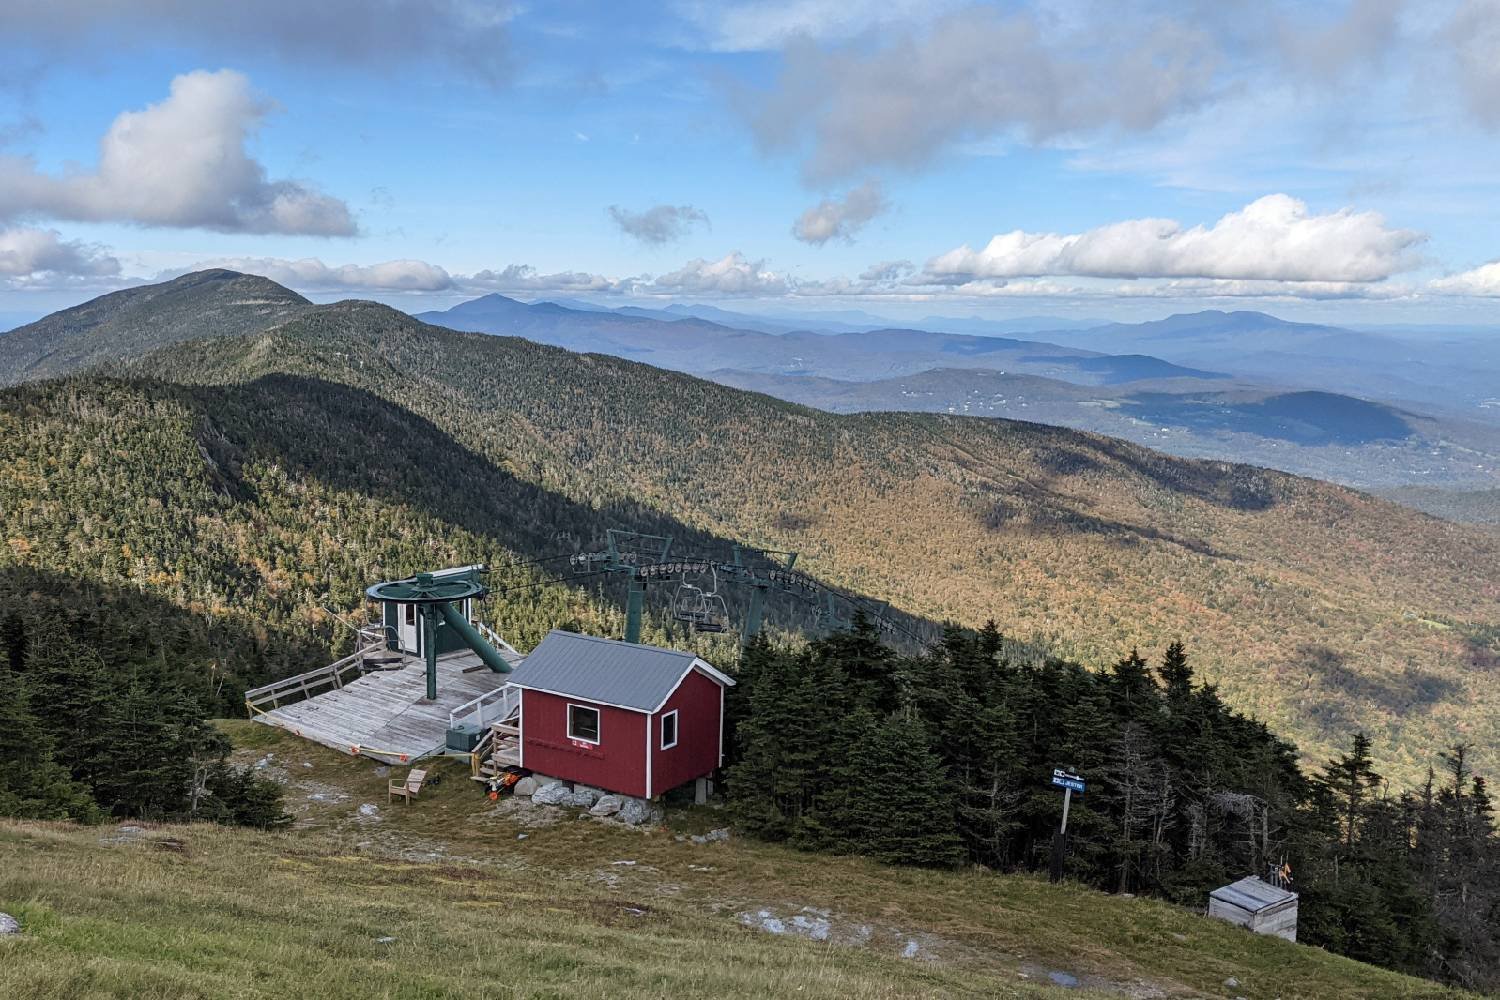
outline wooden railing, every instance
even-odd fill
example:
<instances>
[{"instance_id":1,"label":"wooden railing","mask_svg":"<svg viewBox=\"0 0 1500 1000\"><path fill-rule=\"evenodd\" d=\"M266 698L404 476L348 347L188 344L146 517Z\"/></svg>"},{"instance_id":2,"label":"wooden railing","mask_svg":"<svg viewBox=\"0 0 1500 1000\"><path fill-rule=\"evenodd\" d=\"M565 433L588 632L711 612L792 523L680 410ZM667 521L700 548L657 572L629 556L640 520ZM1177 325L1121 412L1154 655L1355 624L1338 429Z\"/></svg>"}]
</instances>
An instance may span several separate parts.
<instances>
[{"instance_id":1,"label":"wooden railing","mask_svg":"<svg viewBox=\"0 0 1500 1000\"><path fill-rule=\"evenodd\" d=\"M364 659L385 650L385 641L376 625L360 629L361 645L351 654L333 663L315 670L292 676L246 691L245 700L248 714L265 713L267 703L273 708L279 707L281 701L297 696L307 698L326 689L337 689L342 687L348 675L361 673Z\"/></svg>"},{"instance_id":2,"label":"wooden railing","mask_svg":"<svg viewBox=\"0 0 1500 1000\"><path fill-rule=\"evenodd\" d=\"M506 721L519 709L520 691L509 683L453 708L449 715L449 729L456 728L461 725L470 724L482 728L494 721Z\"/></svg>"}]
</instances>

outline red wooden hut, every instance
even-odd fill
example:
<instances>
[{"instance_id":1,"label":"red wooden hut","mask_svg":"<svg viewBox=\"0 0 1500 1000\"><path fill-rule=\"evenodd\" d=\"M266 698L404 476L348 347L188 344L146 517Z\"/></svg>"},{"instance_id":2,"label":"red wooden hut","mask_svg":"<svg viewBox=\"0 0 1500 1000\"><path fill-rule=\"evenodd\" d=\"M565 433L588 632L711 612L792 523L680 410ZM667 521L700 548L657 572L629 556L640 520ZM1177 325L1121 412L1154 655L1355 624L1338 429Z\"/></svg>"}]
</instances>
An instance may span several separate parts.
<instances>
[{"instance_id":1,"label":"red wooden hut","mask_svg":"<svg viewBox=\"0 0 1500 1000\"><path fill-rule=\"evenodd\" d=\"M688 782L708 777L723 763L724 692L735 681L691 653L553 630L509 677L520 692L520 764L537 773L649 800Z\"/></svg>"}]
</instances>

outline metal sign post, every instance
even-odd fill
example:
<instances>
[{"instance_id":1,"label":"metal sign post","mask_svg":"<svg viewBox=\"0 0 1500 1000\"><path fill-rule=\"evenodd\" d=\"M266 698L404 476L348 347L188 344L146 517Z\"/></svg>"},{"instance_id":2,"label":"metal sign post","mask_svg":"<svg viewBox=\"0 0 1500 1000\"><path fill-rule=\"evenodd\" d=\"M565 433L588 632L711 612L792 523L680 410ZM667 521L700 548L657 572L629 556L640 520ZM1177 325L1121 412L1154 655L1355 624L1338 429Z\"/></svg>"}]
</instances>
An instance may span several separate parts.
<instances>
[{"instance_id":1,"label":"metal sign post","mask_svg":"<svg viewBox=\"0 0 1500 1000\"><path fill-rule=\"evenodd\" d=\"M1056 883L1062 879L1066 851L1066 834L1072 794L1076 791L1081 794L1085 792L1085 783L1081 776L1063 769L1054 769L1052 773L1051 784L1064 789L1063 811L1059 830L1053 837L1050 872L1050 881Z\"/></svg>"}]
</instances>

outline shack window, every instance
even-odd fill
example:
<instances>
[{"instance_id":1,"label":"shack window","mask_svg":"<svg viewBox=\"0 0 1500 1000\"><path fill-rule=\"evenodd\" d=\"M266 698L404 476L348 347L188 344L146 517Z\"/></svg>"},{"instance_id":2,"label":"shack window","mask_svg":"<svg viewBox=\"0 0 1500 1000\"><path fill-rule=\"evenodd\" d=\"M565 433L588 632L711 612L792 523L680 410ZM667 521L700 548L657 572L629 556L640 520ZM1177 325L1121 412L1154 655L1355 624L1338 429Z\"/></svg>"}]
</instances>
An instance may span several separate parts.
<instances>
[{"instance_id":1,"label":"shack window","mask_svg":"<svg viewBox=\"0 0 1500 1000\"><path fill-rule=\"evenodd\" d=\"M404 620L406 625L413 626L416 624L416 604L407 603L403 605L404 613Z\"/></svg>"},{"instance_id":2,"label":"shack window","mask_svg":"<svg viewBox=\"0 0 1500 1000\"><path fill-rule=\"evenodd\" d=\"M678 739L678 711L674 710L661 716L661 736L660 749L665 750L676 746Z\"/></svg>"},{"instance_id":3,"label":"shack window","mask_svg":"<svg viewBox=\"0 0 1500 1000\"><path fill-rule=\"evenodd\" d=\"M598 709L586 706L569 704L568 709L568 738L596 744L600 744L600 714Z\"/></svg>"}]
</instances>

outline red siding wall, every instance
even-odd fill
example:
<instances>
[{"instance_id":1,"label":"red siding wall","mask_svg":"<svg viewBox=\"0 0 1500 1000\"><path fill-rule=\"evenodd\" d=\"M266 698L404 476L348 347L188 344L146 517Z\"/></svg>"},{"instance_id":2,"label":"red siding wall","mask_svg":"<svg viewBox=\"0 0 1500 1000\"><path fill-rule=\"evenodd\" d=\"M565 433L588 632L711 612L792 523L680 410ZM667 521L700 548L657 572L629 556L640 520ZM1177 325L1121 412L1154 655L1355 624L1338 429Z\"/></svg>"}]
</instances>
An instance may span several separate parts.
<instances>
[{"instance_id":1,"label":"red siding wall","mask_svg":"<svg viewBox=\"0 0 1500 1000\"><path fill-rule=\"evenodd\" d=\"M540 774L585 784L621 794L644 797L646 793L645 747L647 718L644 714L532 690L522 690L521 711L524 766ZM568 739L566 706L571 702L598 708L601 714L599 746L575 743Z\"/></svg>"},{"instance_id":2,"label":"red siding wall","mask_svg":"<svg viewBox=\"0 0 1500 1000\"><path fill-rule=\"evenodd\" d=\"M652 794L659 795L696 778L710 774L719 765L720 713L720 685L696 670L689 673L658 714L651 719ZM678 743L673 749L661 750L660 716L678 709Z\"/></svg>"}]
</instances>

